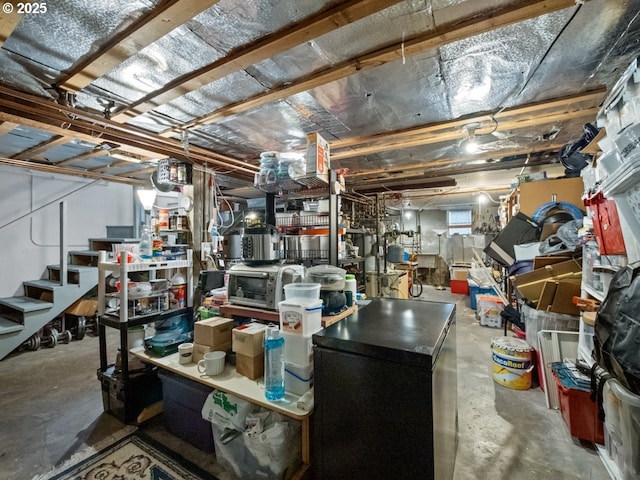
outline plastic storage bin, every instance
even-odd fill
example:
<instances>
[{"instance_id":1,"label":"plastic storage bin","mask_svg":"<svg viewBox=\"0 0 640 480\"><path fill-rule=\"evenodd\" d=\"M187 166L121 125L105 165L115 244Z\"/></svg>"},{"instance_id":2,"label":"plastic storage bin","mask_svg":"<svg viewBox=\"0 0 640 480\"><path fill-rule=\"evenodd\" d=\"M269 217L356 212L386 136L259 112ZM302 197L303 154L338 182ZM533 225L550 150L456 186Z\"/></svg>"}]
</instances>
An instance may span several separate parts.
<instances>
[{"instance_id":1,"label":"plastic storage bin","mask_svg":"<svg viewBox=\"0 0 640 480\"><path fill-rule=\"evenodd\" d=\"M451 292L454 293L468 295L469 293L469 286L467 281L465 280L450 280L450 284Z\"/></svg>"},{"instance_id":2,"label":"plastic storage bin","mask_svg":"<svg viewBox=\"0 0 640 480\"><path fill-rule=\"evenodd\" d=\"M190 443L206 453L214 452L214 445L212 431L210 423L202 418L201 411L207 397L212 392L211 388L168 371L159 370L158 376L162 382L163 400L163 417L165 427L174 435Z\"/></svg>"},{"instance_id":3,"label":"plastic storage bin","mask_svg":"<svg viewBox=\"0 0 640 480\"><path fill-rule=\"evenodd\" d=\"M538 342L538 332L542 330L568 331L579 332L579 317L571 315L561 314L539 310L523 305L522 308L522 318L525 323L526 329L526 341L537 350L539 349Z\"/></svg>"},{"instance_id":4,"label":"plastic storage bin","mask_svg":"<svg viewBox=\"0 0 640 480\"><path fill-rule=\"evenodd\" d=\"M610 457L617 465L624 480L630 480L640 478L640 396L634 394L626 389L615 379L610 379L605 384L603 390L603 405L605 413L605 447Z\"/></svg>"},{"instance_id":5,"label":"plastic storage bin","mask_svg":"<svg viewBox=\"0 0 640 480\"><path fill-rule=\"evenodd\" d=\"M102 394L104 411L112 414L124 423L134 423L142 409L162 399L162 386L157 374L158 368L154 367L144 372L129 375L128 381L122 380L121 373L115 371L115 366L111 365L104 371L97 370L97 375L102 387Z\"/></svg>"},{"instance_id":6,"label":"plastic storage bin","mask_svg":"<svg viewBox=\"0 0 640 480\"><path fill-rule=\"evenodd\" d=\"M322 311L323 301L319 299L308 299L295 299L293 300L286 300L279 303L280 329L284 332L300 334L305 336L313 334L322 328Z\"/></svg>"},{"instance_id":7,"label":"plastic storage bin","mask_svg":"<svg viewBox=\"0 0 640 480\"><path fill-rule=\"evenodd\" d=\"M469 285L470 305L470 309L477 310L477 295L491 295L495 293L492 287L482 287L474 285Z\"/></svg>"},{"instance_id":8,"label":"plastic storage bin","mask_svg":"<svg viewBox=\"0 0 640 480\"><path fill-rule=\"evenodd\" d=\"M558 368L555 363L553 366L553 373L557 387L560 409L564 420L572 437L575 437L581 440L593 442L604 445L604 432L603 423L599 418L597 403L590 400L590 387L583 388L575 385L562 374L558 374Z\"/></svg>"},{"instance_id":9,"label":"plastic storage bin","mask_svg":"<svg viewBox=\"0 0 640 480\"><path fill-rule=\"evenodd\" d=\"M478 315L480 325L496 328L502 327L502 321L501 312L505 309L501 298L495 296L485 295L477 295L477 317Z\"/></svg>"},{"instance_id":10,"label":"plastic storage bin","mask_svg":"<svg viewBox=\"0 0 640 480\"><path fill-rule=\"evenodd\" d=\"M313 300L320 298L320 292L321 284L317 283L291 283L284 286L285 300L294 300L298 299Z\"/></svg>"}]
</instances>

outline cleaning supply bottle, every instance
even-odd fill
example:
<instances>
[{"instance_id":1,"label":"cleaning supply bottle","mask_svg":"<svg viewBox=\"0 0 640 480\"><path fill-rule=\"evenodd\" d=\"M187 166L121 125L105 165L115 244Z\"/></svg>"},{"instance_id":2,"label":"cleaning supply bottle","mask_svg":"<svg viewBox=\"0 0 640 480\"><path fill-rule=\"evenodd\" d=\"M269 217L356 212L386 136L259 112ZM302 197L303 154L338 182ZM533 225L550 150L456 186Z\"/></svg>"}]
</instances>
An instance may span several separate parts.
<instances>
[{"instance_id":1,"label":"cleaning supply bottle","mask_svg":"<svg viewBox=\"0 0 640 480\"><path fill-rule=\"evenodd\" d=\"M352 306L356 302L357 290L357 283L354 274L345 274L345 284L344 291L346 298L347 306Z\"/></svg>"},{"instance_id":2,"label":"cleaning supply bottle","mask_svg":"<svg viewBox=\"0 0 640 480\"><path fill-rule=\"evenodd\" d=\"M279 400L283 398L285 394L284 381L285 370L284 361L284 338L282 337L278 326L274 325L268 325L265 334L265 364L264 373L265 395L268 400Z\"/></svg>"},{"instance_id":3,"label":"cleaning supply bottle","mask_svg":"<svg viewBox=\"0 0 640 480\"><path fill-rule=\"evenodd\" d=\"M150 227L144 225L139 245L139 254L142 260L142 261L151 262L153 253L152 250L153 245L151 232Z\"/></svg>"}]
</instances>

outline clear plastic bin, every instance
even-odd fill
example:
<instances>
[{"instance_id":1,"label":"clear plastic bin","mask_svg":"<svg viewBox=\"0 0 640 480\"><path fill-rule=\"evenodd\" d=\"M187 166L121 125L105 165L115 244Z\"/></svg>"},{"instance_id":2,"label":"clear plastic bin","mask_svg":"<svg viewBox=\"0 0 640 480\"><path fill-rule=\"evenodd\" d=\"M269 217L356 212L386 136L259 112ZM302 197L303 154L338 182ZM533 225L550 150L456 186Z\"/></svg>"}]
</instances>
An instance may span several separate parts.
<instances>
[{"instance_id":1,"label":"clear plastic bin","mask_svg":"<svg viewBox=\"0 0 640 480\"><path fill-rule=\"evenodd\" d=\"M539 349L538 342L538 332L542 330L571 331L579 332L579 317L570 315L554 313L541 310L537 310L526 305L522 305L522 318L525 323L526 329L526 341L537 350Z\"/></svg>"},{"instance_id":2,"label":"clear plastic bin","mask_svg":"<svg viewBox=\"0 0 640 480\"><path fill-rule=\"evenodd\" d=\"M620 382L615 379L611 379L606 382L603 391L603 405L605 413L605 446L611 458L619 467L623 480L640 479L640 396L634 394L622 386Z\"/></svg>"}]
</instances>

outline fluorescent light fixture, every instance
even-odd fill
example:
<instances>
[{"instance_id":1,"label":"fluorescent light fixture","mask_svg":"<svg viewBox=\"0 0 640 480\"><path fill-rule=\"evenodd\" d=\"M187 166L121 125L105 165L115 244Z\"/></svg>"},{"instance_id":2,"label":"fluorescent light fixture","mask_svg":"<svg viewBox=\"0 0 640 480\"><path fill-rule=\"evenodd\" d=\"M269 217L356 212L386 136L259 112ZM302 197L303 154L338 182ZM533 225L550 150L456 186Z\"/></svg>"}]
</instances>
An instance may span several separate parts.
<instances>
[{"instance_id":1,"label":"fluorescent light fixture","mask_svg":"<svg viewBox=\"0 0 640 480\"><path fill-rule=\"evenodd\" d=\"M137 195L145 211L151 211L154 205L156 197L156 189L137 189Z\"/></svg>"}]
</instances>

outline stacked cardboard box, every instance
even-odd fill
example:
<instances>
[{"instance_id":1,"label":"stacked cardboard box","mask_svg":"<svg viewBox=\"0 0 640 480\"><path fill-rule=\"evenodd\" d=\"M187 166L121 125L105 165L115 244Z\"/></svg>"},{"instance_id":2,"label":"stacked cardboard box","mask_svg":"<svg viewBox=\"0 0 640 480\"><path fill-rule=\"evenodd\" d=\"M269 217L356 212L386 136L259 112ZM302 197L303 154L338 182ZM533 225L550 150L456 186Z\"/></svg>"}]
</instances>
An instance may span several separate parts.
<instances>
[{"instance_id":1,"label":"stacked cardboard box","mask_svg":"<svg viewBox=\"0 0 640 480\"><path fill-rule=\"evenodd\" d=\"M250 379L254 380L263 376L264 372L264 340L266 325L258 323L251 323L237 327L232 330L232 349L236 354L236 371L240 374Z\"/></svg>"},{"instance_id":2,"label":"stacked cardboard box","mask_svg":"<svg viewBox=\"0 0 640 480\"><path fill-rule=\"evenodd\" d=\"M232 349L232 334L233 320L228 318L218 317L197 321L194 324L194 338L193 361L196 363L203 359L205 353L213 351L226 351Z\"/></svg>"}]
</instances>

